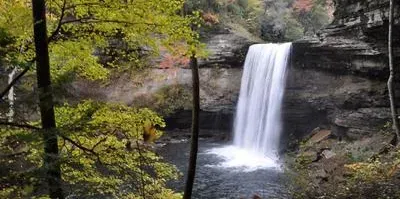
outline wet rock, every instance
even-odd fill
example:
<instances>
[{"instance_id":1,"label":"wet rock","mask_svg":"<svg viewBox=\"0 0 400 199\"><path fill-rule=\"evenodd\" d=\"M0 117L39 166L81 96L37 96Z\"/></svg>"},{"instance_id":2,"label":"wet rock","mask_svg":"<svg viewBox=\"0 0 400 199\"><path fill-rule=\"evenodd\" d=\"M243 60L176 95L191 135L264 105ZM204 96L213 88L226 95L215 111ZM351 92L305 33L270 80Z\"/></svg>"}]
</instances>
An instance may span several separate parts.
<instances>
[{"instance_id":1,"label":"wet rock","mask_svg":"<svg viewBox=\"0 0 400 199\"><path fill-rule=\"evenodd\" d=\"M334 151L328 150L324 150L322 153L323 157L327 159L330 159L336 156L336 153L332 152Z\"/></svg>"},{"instance_id":2,"label":"wet rock","mask_svg":"<svg viewBox=\"0 0 400 199\"><path fill-rule=\"evenodd\" d=\"M205 59L199 60L199 67L213 67L232 68L236 67L240 69L243 65L248 48L251 44L264 42L260 39L256 38L249 33L245 30L235 30L231 28L226 28L225 31L220 31L216 34L212 35L208 38L203 41L206 43L206 48L210 55ZM241 31L247 32L241 35Z\"/></svg>"}]
</instances>

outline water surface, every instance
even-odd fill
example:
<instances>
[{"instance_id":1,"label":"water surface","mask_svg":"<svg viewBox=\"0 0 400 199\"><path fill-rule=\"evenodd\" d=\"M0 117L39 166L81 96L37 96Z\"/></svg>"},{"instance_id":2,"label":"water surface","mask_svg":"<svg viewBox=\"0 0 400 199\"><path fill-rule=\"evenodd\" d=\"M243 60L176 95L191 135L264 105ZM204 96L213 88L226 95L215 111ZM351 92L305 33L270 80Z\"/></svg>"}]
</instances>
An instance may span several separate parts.
<instances>
[{"instance_id":1,"label":"water surface","mask_svg":"<svg viewBox=\"0 0 400 199\"><path fill-rule=\"evenodd\" d=\"M227 147L227 143L214 142L210 140L204 139L200 141L197 170L194 188L193 198L198 199L229 199L250 198L255 194L263 198L270 199L274 198L279 199L284 199L288 198L283 183L283 173L275 168L265 168L253 170L249 170L244 167L227 167L223 166L225 160L217 155L209 152L211 149ZM160 149L159 154L164 157L167 161L177 166L180 171L186 173L189 151L189 142L183 141L184 142L172 143L166 145ZM178 191L183 191L185 178L182 177L179 181L172 182L168 185Z\"/></svg>"}]
</instances>

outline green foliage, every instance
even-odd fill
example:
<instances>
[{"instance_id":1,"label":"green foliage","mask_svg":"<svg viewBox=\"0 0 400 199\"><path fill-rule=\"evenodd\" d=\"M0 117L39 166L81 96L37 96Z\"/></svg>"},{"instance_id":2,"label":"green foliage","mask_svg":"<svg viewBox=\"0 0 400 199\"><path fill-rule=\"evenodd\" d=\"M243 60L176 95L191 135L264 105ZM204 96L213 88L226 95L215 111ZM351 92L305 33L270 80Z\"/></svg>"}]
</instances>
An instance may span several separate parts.
<instances>
[{"instance_id":1,"label":"green foliage","mask_svg":"<svg viewBox=\"0 0 400 199\"><path fill-rule=\"evenodd\" d=\"M71 78L75 75L77 75L90 80L104 80L108 77L109 71L100 64L97 57L93 56L92 53L93 49L91 47L90 41L84 40L79 40L75 41L63 41L59 46L57 41L56 44L51 46L49 50L50 54L52 54L51 58L50 63L53 63L51 69L51 73L54 80L57 80L56 84L60 84Z\"/></svg>"},{"instance_id":2,"label":"green foliage","mask_svg":"<svg viewBox=\"0 0 400 199\"><path fill-rule=\"evenodd\" d=\"M58 83L78 76L92 80L105 80L108 76L110 67L124 69L143 66L142 60L150 56L157 55L160 46L164 46L167 50L173 51L176 42L188 43L187 52L198 49L197 34L191 30L190 25L198 22L198 15L181 16L179 13L183 5L183 0L156 0L120 1L108 0L97 2L86 0L67 0L64 7L64 0L54 0L46 4L48 12L47 19L50 38L50 52L52 75L53 80ZM5 0L0 2L0 29L14 41L2 47L7 49L6 61L11 62L23 63L34 58L33 43L33 28L32 20L26 20L32 17L30 4L23 0ZM109 58L100 63L98 57L99 55Z\"/></svg>"},{"instance_id":3,"label":"green foliage","mask_svg":"<svg viewBox=\"0 0 400 199\"><path fill-rule=\"evenodd\" d=\"M179 174L174 166L163 162L149 147L143 143L143 130L146 125L165 127L163 120L153 112L148 109L137 109L117 104L109 104L87 101L75 106L65 105L56 109L56 114L58 129L61 140L59 144L61 159L62 175L65 185L67 194L82 198L96 198L100 197L123 198L179 198L179 194L165 188L165 184L168 180L177 178ZM43 149L42 142L34 133L39 133L17 129L1 129L1 152L11 154L23 150L25 154L23 160L27 165L31 165L33 171L39 171L43 165L42 161ZM21 194L37 196L30 187L38 185L32 182L39 181L33 172L29 178L20 180L18 188L11 184L0 192L1 196L17 198L24 198ZM10 172L15 175L19 174L27 176L23 170ZM13 160L9 158L3 167L12 164ZM2 181L11 176L3 176ZM158 137L162 133L157 130ZM12 140L14 144L8 142Z\"/></svg>"},{"instance_id":4,"label":"green foliage","mask_svg":"<svg viewBox=\"0 0 400 199\"><path fill-rule=\"evenodd\" d=\"M163 115L167 115L172 113L177 110L180 109L188 108L190 106L191 98L191 94L188 92L189 90L180 85L173 85L171 86L166 86L162 88L157 92L156 92L154 96L155 98L155 103L154 103L157 108L158 112Z\"/></svg>"},{"instance_id":5,"label":"green foliage","mask_svg":"<svg viewBox=\"0 0 400 199\"><path fill-rule=\"evenodd\" d=\"M285 40L293 41L302 37L303 35L304 37L304 27L294 18L292 14L287 14L284 19L285 23L286 23Z\"/></svg>"},{"instance_id":6,"label":"green foliage","mask_svg":"<svg viewBox=\"0 0 400 199\"><path fill-rule=\"evenodd\" d=\"M400 150L398 149L390 152L384 156L378 157L376 159L364 162L357 162L352 164L344 165L349 171L352 175L351 176L353 182L363 181L365 182L369 182L385 180L392 177L394 173L400 171Z\"/></svg>"},{"instance_id":7,"label":"green foliage","mask_svg":"<svg viewBox=\"0 0 400 199\"><path fill-rule=\"evenodd\" d=\"M310 35L315 34L321 28L330 22L330 13L332 8L328 0L306 0L307 4L307 9L299 9L298 6L303 4L302 0L242 0L189 0L186 4L186 9L190 11L193 10L199 10L203 13L203 17L211 15L218 16L219 22L223 25L234 23L238 24L246 28L253 34L267 41L277 42L298 40L305 35Z\"/></svg>"},{"instance_id":8,"label":"green foliage","mask_svg":"<svg viewBox=\"0 0 400 199\"><path fill-rule=\"evenodd\" d=\"M289 191L293 198L353 198L357 199L374 198L381 198L394 199L400 196L397 186L399 182L400 168L400 148L385 144L385 140L390 140L392 136L376 135L375 136L366 138L367 144L364 140L353 142L340 141L329 139L320 143L309 145L304 142L299 146L299 150L286 158L288 167L286 174L289 179L287 185ZM318 150L326 147L335 152L335 156L328 159L322 156L320 159L316 160ZM378 146L369 146L373 143ZM383 131L378 134L385 134ZM364 146L359 144L364 142ZM372 148L377 147L377 149Z\"/></svg>"},{"instance_id":9,"label":"green foliage","mask_svg":"<svg viewBox=\"0 0 400 199\"><path fill-rule=\"evenodd\" d=\"M189 12L195 10L199 10L205 13L218 13L225 22L230 22L231 20L244 19L249 19L251 14L257 11L261 4L260 0L233 0L235 1L229 0L187 0L186 3L186 7Z\"/></svg>"},{"instance_id":10,"label":"green foliage","mask_svg":"<svg viewBox=\"0 0 400 199\"><path fill-rule=\"evenodd\" d=\"M327 2L326 0L314 0L312 5L313 5L310 10L295 10L295 12L294 13L299 22L304 28L304 33L307 34L316 34L318 30L329 23L330 21L329 11L330 7Z\"/></svg>"},{"instance_id":11,"label":"green foliage","mask_svg":"<svg viewBox=\"0 0 400 199\"><path fill-rule=\"evenodd\" d=\"M194 53L203 56L202 45L198 41L198 34L192 30L191 25L200 25L199 14L181 16L184 0L145 0L125 1L105 0L101 1L81 0L55 0L46 2L50 64L53 86L60 86L77 77L91 80L106 81L113 70L129 70L144 67L148 58L158 55L160 47L174 54L189 56ZM143 126L165 127L164 121L156 114L148 109L134 109L122 105L101 103L86 101L75 106L65 105L56 109L57 132L60 139L59 144L64 192L71 196L82 198L96 198L100 197L119 198L177 198L181 196L166 188L165 182L178 176L177 169L166 163L152 151L150 146L143 143ZM47 198L43 160L44 152L41 132L33 128L0 128L0 153L1 159L0 198ZM33 29L31 7L31 2L24 0L0 0L0 46L1 58L7 66L24 68L35 56L33 40ZM32 126L39 127L39 122L28 122ZM183 46L175 52L177 43ZM157 129L157 136L162 133Z\"/></svg>"}]
</instances>

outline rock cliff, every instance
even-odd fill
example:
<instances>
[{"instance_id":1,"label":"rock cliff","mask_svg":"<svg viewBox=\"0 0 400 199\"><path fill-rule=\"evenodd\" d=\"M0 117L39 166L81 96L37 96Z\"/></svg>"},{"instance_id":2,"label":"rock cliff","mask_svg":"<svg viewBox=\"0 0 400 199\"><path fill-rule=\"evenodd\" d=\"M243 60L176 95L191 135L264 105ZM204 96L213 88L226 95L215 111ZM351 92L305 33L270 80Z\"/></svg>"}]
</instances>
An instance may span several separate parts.
<instances>
[{"instance_id":1,"label":"rock cliff","mask_svg":"<svg viewBox=\"0 0 400 199\"><path fill-rule=\"evenodd\" d=\"M255 43L260 43L263 41L254 37L244 29L238 30L230 27L226 27L207 34L203 40L210 55L205 59L199 60L201 111L200 116L201 128L205 129L224 130L230 131L232 125L233 117L235 106L239 93L243 63L249 46ZM140 81L134 81L130 76L126 74L112 78L112 81L106 85L100 85L85 81L77 81L72 84L69 89L74 98L94 98L106 101L117 102L121 102L130 105L137 105L144 95L150 95L155 93L164 87L178 85L184 87L190 94L191 80L191 72L190 68L184 67L162 68L155 67L148 70L146 74L139 74ZM168 129L182 128L190 128L191 122L191 109L183 107L171 115L166 116L167 126Z\"/></svg>"},{"instance_id":2,"label":"rock cliff","mask_svg":"<svg viewBox=\"0 0 400 199\"><path fill-rule=\"evenodd\" d=\"M314 37L302 39L293 43L292 59L289 71L284 106L285 136L291 134L298 137L308 134L316 127L321 127L331 129L334 135L345 138L354 139L377 132L390 120L389 104L387 98L386 80L388 75L387 52L387 42L388 0L335 0L336 9L334 21ZM245 31L240 31L230 28L226 28L209 35L204 40L210 53L208 59L200 60L201 102L201 127L207 129L218 129L231 130L233 118L240 86L242 67L247 50L250 45L261 41L248 35ZM138 85L123 77L115 78L111 84L101 89L88 89L87 84L75 83L73 89L75 94L81 96L93 96L109 101L117 101L129 104L134 104L139 94L155 92L165 85L179 84L189 88L191 84L190 69L186 68L177 69L152 69L151 73L154 78L146 79L142 85ZM190 128L190 109L182 109L166 118L169 128ZM400 3L396 1L394 40L397 67L400 59Z\"/></svg>"},{"instance_id":3,"label":"rock cliff","mask_svg":"<svg viewBox=\"0 0 400 199\"><path fill-rule=\"evenodd\" d=\"M285 107L287 126L287 131L299 135L309 132L318 125L331 128L336 136L353 139L378 132L390 119L390 114L386 83L388 77L387 36L389 0L380 1L374 0L336 0L335 20L329 26L319 32L316 37L303 39L294 43L291 69L288 76L288 83L285 101ZM399 52L400 48L400 3L396 0L395 7L394 47L395 53L395 65L398 66L400 58Z\"/></svg>"}]
</instances>

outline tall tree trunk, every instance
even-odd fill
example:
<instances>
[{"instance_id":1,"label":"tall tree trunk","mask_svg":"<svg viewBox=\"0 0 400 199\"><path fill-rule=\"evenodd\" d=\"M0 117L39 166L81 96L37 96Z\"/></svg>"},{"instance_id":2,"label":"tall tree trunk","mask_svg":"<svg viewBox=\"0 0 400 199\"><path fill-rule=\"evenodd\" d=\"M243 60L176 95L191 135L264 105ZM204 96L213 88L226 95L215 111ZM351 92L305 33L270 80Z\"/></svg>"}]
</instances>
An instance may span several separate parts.
<instances>
[{"instance_id":1,"label":"tall tree trunk","mask_svg":"<svg viewBox=\"0 0 400 199\"><path fill-rule=\"evenodd\" d=\"M44 150L45 154L44 159L44 167L46 171L46 175L45 177L48 184L50 198L57 199L62 199L64 198L61 186L61 175L56 127L54 109L53 95L51 87L50 69L48 47L48 42L46 22L45 0L32 0L32 6L34 22L34 35L36 58L37 81L39 90L39 104L41 116L42 129L44 144Z\"/></svg>"},{"instance_id":2,"label":"tall tree trunk","mask_svg":"<svg viewBox=\"0 0 400 199\"><path fill-rule=\"evenodd\" d=\"M192 192L195 176L197 157L198 148L199 126L199 115L200 107L199 84L199 79L198 64L197 59L193 53L190 59L190 63L192 71L192 87L193 92L192 96L193 98L192 103L193 101L192 119L191 134L192 132L191 139L191 146L189 162L186 182L185 186L183 199L190 199L192 195Z\"/></svg>"},{"instance_id":3,"label":"tall tree trunk","mask_svg":"<svg viewBox=\"0 0 400 199\"><path fill-rule=\"evenodd\" d=\"M388 81L388 87L390 103L393 122L393 126L395 130L395 143L397 144L399 140L400 136L400 129L397 109L395 99L394 81L395 75L394 67L393 48L393 25L394 5L394 0L390 0L389 22L389 24L388 46L389 66L390 73Z\"/></svg>"}]
</instances>

